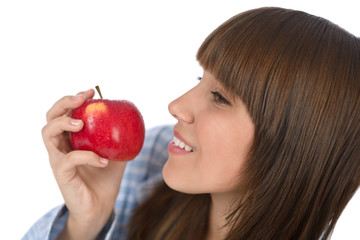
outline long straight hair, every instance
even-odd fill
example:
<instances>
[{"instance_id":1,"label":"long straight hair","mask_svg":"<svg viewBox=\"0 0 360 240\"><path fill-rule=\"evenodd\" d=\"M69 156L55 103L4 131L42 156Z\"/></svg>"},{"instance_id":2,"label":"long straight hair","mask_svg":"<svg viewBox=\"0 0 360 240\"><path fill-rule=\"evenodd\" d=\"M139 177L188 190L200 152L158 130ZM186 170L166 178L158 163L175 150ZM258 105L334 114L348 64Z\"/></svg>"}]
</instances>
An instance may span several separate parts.
<instances>
[{"instance_id":1,"label":"long straight hair","mask_svg":"<svg viewBox=\"0 0 360 240\"><path fill-rule=\"evenodd\" d=\"M210 34L200 47L197 56L199 63L216 77L229 92L238 97L245 103L255 125L254 141L243 170L239 175L241 190L227 218L230 231L225 239L246 239L325 239L329 237L341 213L359 186L360 178L360 40L329 21L303 12L278 8L261 8L242 13L231 18ZM129 239L202 239L206 237L210 200L209 195L187 195L170 189L163 183L135 213L130 225ZM155 215L155 222L150 227L145 224Z\"/></svg>"}]
</instances>

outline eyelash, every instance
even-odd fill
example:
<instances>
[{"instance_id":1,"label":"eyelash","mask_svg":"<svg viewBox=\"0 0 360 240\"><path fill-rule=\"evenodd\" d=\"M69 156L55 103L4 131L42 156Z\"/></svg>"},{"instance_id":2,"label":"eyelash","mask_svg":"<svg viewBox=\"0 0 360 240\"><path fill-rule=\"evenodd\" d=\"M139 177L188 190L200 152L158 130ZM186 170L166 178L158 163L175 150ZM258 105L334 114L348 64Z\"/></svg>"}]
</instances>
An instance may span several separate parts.
<instances>
[{"instance_id":1,"label":"eyelash","mask_svg":"<svg viewBox=\"0 0 360 240\"><path fill-rule=\"evenodd\" d=\"M230 105L232 104L218 92L216 91L210 91L210 92L213 96L213 101L216 103ZM196 78L200 81L203 78L201 77Z\"/></svg>"},{"instance_id":2,"label":"eyelash","mask_svg":"<svg viewBox=\"0 0 360 240\"><path fill-rule=\"evenodd\" d=\"M220 92L214 91L210 91L210 92L213 96L213 100L216 104L217 103L223 104L230 105L230 102L219 93Z\"/></svg>"}]
</instances>

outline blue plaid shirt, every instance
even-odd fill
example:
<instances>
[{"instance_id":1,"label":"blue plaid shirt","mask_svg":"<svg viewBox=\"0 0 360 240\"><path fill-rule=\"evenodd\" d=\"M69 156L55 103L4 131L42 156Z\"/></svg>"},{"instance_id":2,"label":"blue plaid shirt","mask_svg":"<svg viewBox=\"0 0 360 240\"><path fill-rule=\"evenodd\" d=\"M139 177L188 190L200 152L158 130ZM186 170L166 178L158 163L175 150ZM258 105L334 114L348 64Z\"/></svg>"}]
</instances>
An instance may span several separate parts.
<instances>
[{"instance_id":1,"label":"blue plaid shirt","mask_svg":"<svg viewBox=\"0 0 360 240\"><path fill-rule=\"evenodd\" d=\"M130 218L132 210L141 202L148 197L155 185L162 180L162 168L168 157L167 145L171 140L173 136L172 126L160 126L147 131L143 148L139 155L132 161L128 162L121 185L120 191L116 201L113 213L109 221L99 235L98 239L126 239L126 226ZM22 240L49 239L55 239L63 229L67 220L68 210L64 204L53 209L36 222L24 236Z\"/></svg>"}]
</instances>

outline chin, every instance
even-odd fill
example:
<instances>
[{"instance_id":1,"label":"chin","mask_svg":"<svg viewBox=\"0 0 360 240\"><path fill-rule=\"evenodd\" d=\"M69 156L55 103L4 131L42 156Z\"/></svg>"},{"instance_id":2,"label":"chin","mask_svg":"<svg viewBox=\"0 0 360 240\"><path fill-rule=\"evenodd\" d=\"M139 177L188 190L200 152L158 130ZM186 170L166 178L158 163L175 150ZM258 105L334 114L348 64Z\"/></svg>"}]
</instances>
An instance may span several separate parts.
<instances>
[{"instance_id":1,"label":"chin","mask_svg":"<svg viewBox=\"0 0 360 240\"><path fill-rule=\"evenodd\" d=\"M167 163L164 165L163 170L163 178L168 187L176 191L188 194L196 194L200 193L198 190L196 185L192 184L189 183L188 177L184 176L179 176L179 171L176 171L178 170L173 168Z\"/></svg>"}]
</instances>

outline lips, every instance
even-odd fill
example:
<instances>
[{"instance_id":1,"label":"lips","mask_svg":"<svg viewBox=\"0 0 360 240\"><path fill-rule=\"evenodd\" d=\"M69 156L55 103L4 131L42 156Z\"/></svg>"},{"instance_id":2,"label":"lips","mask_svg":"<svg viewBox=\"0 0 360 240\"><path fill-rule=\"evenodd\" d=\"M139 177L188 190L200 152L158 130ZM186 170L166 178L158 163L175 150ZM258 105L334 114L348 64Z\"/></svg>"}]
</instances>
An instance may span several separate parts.
<instances>
[{"instance_id":1,"label":"lips","mask_svg":"<svg viewBox=\"0 0 360 240\"><path fill-rule=\"evenodd\" d=\"M190 146L186 144L184 143L186 142L181 141L181 140L174 136L174 137L172 141L174 145L180 148L184 149L189 152L193 152L196 150Z\"/></svg>"},{"instance_id":2,"label":"lips","mask_svg":"<svg viewBox=\"0 0 360 240\"><path fill-rule=\"evenodd\" d=\"M169 152L175 154L186 154L191 153L196 151L196 149L189 144L178 132L174 131L174 136L173 140L169 143Z\"/></svg>"}]
</instances>

